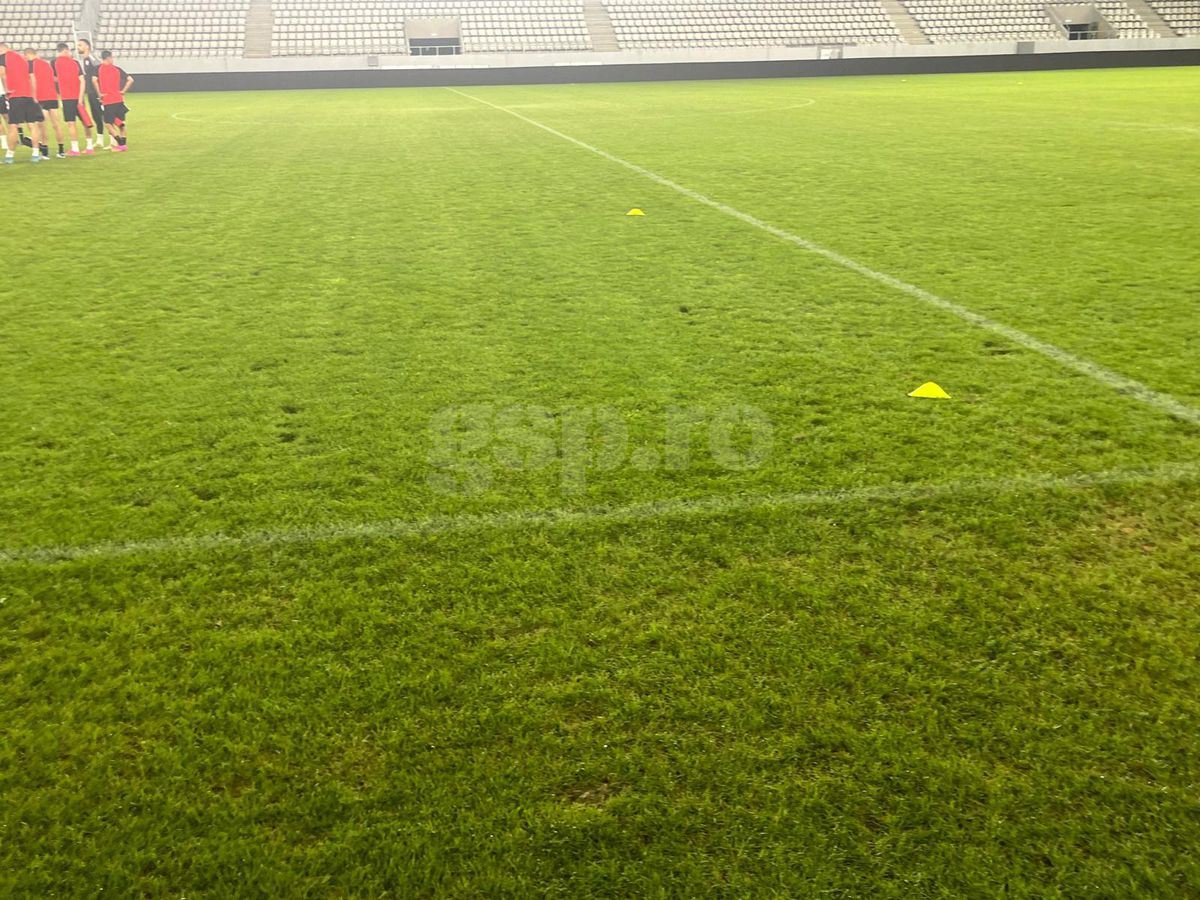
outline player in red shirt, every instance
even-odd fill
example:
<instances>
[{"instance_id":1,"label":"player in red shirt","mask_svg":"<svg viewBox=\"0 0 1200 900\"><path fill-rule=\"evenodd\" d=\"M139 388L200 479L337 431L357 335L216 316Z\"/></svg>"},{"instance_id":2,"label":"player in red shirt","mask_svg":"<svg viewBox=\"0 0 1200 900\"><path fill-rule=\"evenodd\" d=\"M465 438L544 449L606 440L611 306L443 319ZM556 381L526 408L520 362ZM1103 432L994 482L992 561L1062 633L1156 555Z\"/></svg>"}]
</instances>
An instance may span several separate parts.
<instances>
[{"instance_id":1,"label":"player in red shirt","mask_svg":"<svg viewBox=\"0 0 1200 900\"><path fill-rule=\"evenodd\" d=\"M69 45L65 43L58 43L57 48L58 54L54 66L62 99L63 114L71 139L71 149L66 155L70 157L76 157L80 155L78 132L76 120L82 121L86 139L86 155L93 155L93 136L94 124L90 116L85 99L84 70L72 56Z\"/></svg>"},{"instance_id":2,"label":"player in red shirt","mask_svg":"<svg viewBox=\"0 0 1200 900\"><path fill-rule=\"evenodd\" d=\"M126 120L129 111L124 101L124 94L134 85L134 79L116 65L111 51L106 50L101 53L101 63L95 80L104 108L104 121L117 145L111 148L115 152L123 152L127 151Z\"/></svg>"},{"instance_id":3,"label":"player in red shirt","mask_svg":"<svg viewBox=\"0 0 1200 900\"><path fill-rule=\"evenodd\" d=\"M4 89L9 101L7 147L3 162L11 165L14 161L15 149L19 144L18 129L24 125L29 127L34 147L32 162L41 162L39 147L44 130L44 116L41 108L34 99L36 83L30 64L23 55L15 51L6 43L0 41L0 78L4 83Z\"/></svg>"},{"instance_id":4,"label":"player in red shirt","mask_svg":"<svg viewBox=\"0 0 1200 900\"><path fill-rule=\"evenodd\" d=\"M27 49L25 55L30 64L36 82L35 99L41 107L47 119L54 129L58 146L58 158L65 158L65 150L63 140L63 133L58 112L60 104L54 69L48 61L38 56L35 50ZM41 152L42 158L49 158L48 131L44 125Z\"/></svg>"}]
</instances>

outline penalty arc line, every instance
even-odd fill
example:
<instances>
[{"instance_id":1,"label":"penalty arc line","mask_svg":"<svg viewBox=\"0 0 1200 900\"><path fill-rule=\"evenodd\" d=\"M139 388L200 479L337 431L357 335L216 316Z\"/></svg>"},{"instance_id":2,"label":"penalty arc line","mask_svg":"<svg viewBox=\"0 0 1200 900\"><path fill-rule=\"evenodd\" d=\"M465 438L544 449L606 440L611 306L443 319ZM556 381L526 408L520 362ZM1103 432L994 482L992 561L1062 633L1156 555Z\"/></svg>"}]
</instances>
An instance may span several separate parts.
<instances>
[{"instance_id":1,"label":"penalty arc line","mask_svg":"<svg viewBox=\"0 0 1200 900\"><path fill-rule=\"evenodd\" d=\"M219 533L75 545L0 548L0 567L19 565L46 565L92 560L100 561L162 554L300 546L352 540L402 539L543 527L548 528L638 523L666 518L706 517L743 513L843 507L856 504L920 502L971 496L1010 496L1028 493L1200 482L1200 464L1173 464L1151 469L1118 469L1062 476L1031 476L930 483L908 483L778 494L719 496L705 498L652 501L617 507L594 507L443 516L408 520L399 519L252 531L240 534Z\"/></svg>"},{"instance_id":2,"label":"penalty arc line","mask_svg":"<svg viewBox=\"0 0 1200 900\"><path fill-rule=\"evenodd\" d=\"M1125 395L1191 424L1200 425L1200 410L1171 395L1154 389L1136 380L1085 359L1027 333L990 318L910 283L872 268L860 262L707 196L645 168L515 111L453 88L445 88L453 93L516 118L551 135L625 168L697 202L819 256L841 267L910 296L979 328L993 333Z\"/></svg>"}]
</instances>

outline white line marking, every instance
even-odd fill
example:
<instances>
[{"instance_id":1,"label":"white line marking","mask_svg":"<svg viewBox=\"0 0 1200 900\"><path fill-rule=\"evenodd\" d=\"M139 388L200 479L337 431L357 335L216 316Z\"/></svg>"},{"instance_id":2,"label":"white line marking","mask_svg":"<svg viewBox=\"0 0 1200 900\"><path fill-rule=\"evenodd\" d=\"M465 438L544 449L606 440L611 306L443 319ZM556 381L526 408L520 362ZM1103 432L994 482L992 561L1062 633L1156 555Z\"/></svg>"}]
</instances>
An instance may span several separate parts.
<instances>
[{"instance_id":1,"label":"white line marking","mask_svg":"<svg viewBox=\"0 0 1200 900\"><path fill-rule=\"evenodd\" d=\"M660 115L641 115L623 116L623 118L664 120L702 117L707 118L718 116L737 116L776 113L808 108L816 104L816 100L811 98L803 98L802 102L787 105L736 110L719 110L703 112Z\"/></svg>"},{"instance_id":2,"label":"white line marking","mask_svg":"<svg viewBox=\"0 0 1200 900\"><path fill-rule=\"evenodd\" d=\"M1200 135L1200 127L1173 124L1128 122L1109 122L1109 127L1121 129L1129 129L1172 132L1185 134Z\"/></svg>"},{"instance_id":3,"label":"white line marking","mask_svg":"<svg viewBox=\"0 0 1200 900\"><path fill-rule=\"evenodd\" d=\"M260 120L230 119L222 117L219 121L222 126L229 125L273 126L282 124L282 120L273 122ZM171 115L173 120L190 124L203 124L207 125L211 124L211 120L185 116L178 112Z\"/></svg>"},{"instance_id":4,"label":"white line marking","mask_svg":"<svg viewBox=\"0 0 1200 900\"><path fill-rule=\"evenodd\" d=\"M231 534L218 533L131 541L116 541L70 546L14 547L0 550L0 567L21 564L39 565L87 560L102 560L173 553L297 546L350 540L397 539L538 527L588 526L640 522L663 518L700 517L759 511L840 507L855 504L937 500L972 495L1004 495L1113 486L1120 487L1200 481L1200 464L1173 464L1151 469L1120 469L1064 476L1031 476L937 483L910 483L792 493L661 500L616 507L522 511L487 514L446 516L412 520L395 519L355 524L332 524Z\"/></svg>"},{"instance_id":5,"label":"white line marking","mask_svg":"<svg viewBox=\"0 0 1200 900\"><path fill-rule=\"evenodd\" d=\"M388 110L388 116L404 115L412 113L433 112L441 113L446 112L465 111L471 108L466 106L432 106L428 107L406 107ZM215 121L221 125L231 124L236 125L275 126L283 124L286 120L282 119L272 120L250 119L230 119L222 117ZM171 113L170 118L176 121L192 124L213 124L214 120L208 117L200 118L193 115L186 115L182 112ZM231 110L245 109L245 106Z\"/></svg>"},{"instance_id":6,"label":"white line marking","mask_svg":"<svg viewBox=\"0 0 1200 900\"><path fill-rule=\"evenodd\" d=\"M453 93L509 115L709 207L826 259L833 263L912 297L1050 359L1064 367L1084 375L1114 390L1190 423L1200 425L1200 410L1168 394L1156 390L1140 382L1078 356L1024 332L975 312L968 308L873 268L706 196L649 170L519 113L453 88L445 88Z\"/></svg>"},{"instance_id":7,"label":"white line marking","mask_svg":"<svg viewBox=\"0 0 1200 900\"><path fill-rule=\"evenodd\" d=\"M781 112L807 108L815 105L817 101L813 98L804 97L787 104L726 110L715 109L691 113L668 114L658 113L631 114L630 110L642 108L612 101L587 103L583 108L600 112L617 114L623 119L655 119L653 120L699 117L734 116ZM506 107L506 111L525 110L560 110L566 108L579 108L579 104L567 101L554 102L519 103ZM471 107L453 107L457 110L468 109Z\"/></svg>"}]
</instances>

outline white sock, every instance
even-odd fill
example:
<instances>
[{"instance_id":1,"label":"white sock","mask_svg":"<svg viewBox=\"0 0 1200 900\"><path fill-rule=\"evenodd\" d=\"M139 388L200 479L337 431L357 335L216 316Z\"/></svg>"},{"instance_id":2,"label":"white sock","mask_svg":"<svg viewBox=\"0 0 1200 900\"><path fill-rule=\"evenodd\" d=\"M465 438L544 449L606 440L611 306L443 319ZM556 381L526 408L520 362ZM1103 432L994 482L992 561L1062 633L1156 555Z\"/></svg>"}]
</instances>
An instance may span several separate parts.
<instances>
[{"instance_id":1,"label":"white sock","mask_svg":"<svg viewBox=\"0 0 1200 900\"><path fill-rule=\"evenodd\" d=\"M14 151L10 148L6 148L5 156L10 159L15 157Z\"/></svg>"},{"instance_id":2,"label":"white sock","mask_svg":"<svg viewBox=\"0 0 1200 900\"><path fill-rule=\"evenodd\" d=\"M77 153L79 152L79 145L78 141L73 140L71 143L71 151Z\"/></svg>"},{"instance_id":3,"label":"white sock","mask_svg":"<svg viewBox=\"0 0 1200 900\"><path fill-rule=\"evenodd\" d=\"M0 149L7 151L8 149L8 142L6 136L0 136Z\"/></svg>"},{"instance_id":4,"label":"white sock","mask_svg":"<svg viewBox=\"0 0 1200 900\"><path fill-rule=\"evenodd\" d=\"M91 150L94 148L94 143L92 138L88 138L86 144L86 149Z\"/></svg>"}]
</instances>

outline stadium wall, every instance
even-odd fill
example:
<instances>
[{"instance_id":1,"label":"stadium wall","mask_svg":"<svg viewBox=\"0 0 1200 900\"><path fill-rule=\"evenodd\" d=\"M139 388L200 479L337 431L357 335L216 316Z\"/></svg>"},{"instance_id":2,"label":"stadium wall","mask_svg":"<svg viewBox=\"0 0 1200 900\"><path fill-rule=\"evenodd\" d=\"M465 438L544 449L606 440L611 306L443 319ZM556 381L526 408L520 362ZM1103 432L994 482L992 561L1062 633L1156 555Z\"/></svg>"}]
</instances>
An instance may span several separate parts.
<instances>
[{"instance_id":1,"label":"stadium wall","mask_svg":"<svg viewBox=\"0 0 1200 900\"><path fill-rule=\"evenodd\" d=\"M451 86L865 75L957 73L1124 67L1200 65L1200 37L1168 39L1132 39L1105 41L1098 50L1095 42L1047 42L944 45L894 45L834 48L751 48L716 50L639 51L570 53L481 54L440 57L383 56L246 59L126 59L122 64L137 76L139 91L273 90L413 86Z\"/></svg>"}]
</instances>

